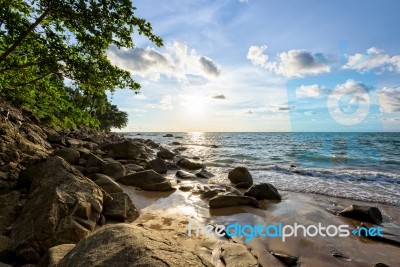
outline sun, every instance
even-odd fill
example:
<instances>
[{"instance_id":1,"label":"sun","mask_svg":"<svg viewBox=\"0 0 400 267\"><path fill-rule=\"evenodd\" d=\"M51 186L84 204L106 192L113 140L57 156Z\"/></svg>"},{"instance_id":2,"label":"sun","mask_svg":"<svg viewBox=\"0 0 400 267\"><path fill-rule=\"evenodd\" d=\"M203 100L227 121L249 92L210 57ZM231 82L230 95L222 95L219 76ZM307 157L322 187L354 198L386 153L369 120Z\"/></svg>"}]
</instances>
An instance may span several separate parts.
<instances>
[{"instance_id":1,"label":"sun","mask_svg":"<svg viewBox=\"0 0 400 267\"><path fill-rule=\"evenodd\" d=\"M183 100L182 103L181 103L184 108L184 110L187 115L194 116L200 116L204 114L205 110L205 102L203 98L199 96L191 95L184 95L186 96L182 96Z\"/></svg>"}]
</instances>

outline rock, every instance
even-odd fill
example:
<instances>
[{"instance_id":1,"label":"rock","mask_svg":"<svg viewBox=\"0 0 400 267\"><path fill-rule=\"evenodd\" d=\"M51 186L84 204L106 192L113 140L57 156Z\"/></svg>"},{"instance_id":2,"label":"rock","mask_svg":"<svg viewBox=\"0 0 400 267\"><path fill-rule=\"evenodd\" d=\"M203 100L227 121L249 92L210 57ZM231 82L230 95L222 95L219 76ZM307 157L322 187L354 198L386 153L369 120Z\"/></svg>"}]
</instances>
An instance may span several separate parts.
<instances>
[{"instance_id":1,"label":"rock","mask_svg":"<svg viewBox=\"0 0 400 267\"><path fill-rule=\"evenodd\" d=\"M170 170L179 170L180 169L179 166L175 165L177 164L171 163L167 163L167 169Z\"/></svg>"},{"instance_id":2,"label":"rock","mask_svg":"<svg viewBox=\"0 0 400 267\"><path fill-rule=\"evenodd\" d=\"M380 210L376 207L367 206L359 205L351 205L339 213L339 215L346 217L352 218L360 221L374 223L374 224L378 224L382 223L383 218Z\"/></svg>"},{"instance_id":3,"label":"rock","mask_svg":"<svg viewBox=\"0 0 400 267\"><path fill-rule=\"evenodd\" d=\"M128 175L131 172L137 172L142 171L145 169L141 166L136 164L131 163L129 164L124 165L125 168Z\"/></svg>"},{"instance_id":4,"label":"rock","mask_svg":"<svg viewBox=\"0 0 400 267\"><path fill-rule=\"evenodd\" d=\"M252 197L258 200L264 200L262 199L271 200L281 200L282 198L278 191L277 190L272 184L266 183L262 183L254 185L245 192L244 195Z\"/></svg>"},{"instance_id":5,"label":"rock","mask_svg":"<svg viewBox=\"0 0 400 267\"><path fill-rule=\"evenodd\" d=\"M52 157L45 162L32 167L40 172L30 174L34 177L33 178L28 198L11 232L11 250L15 252L18 257L30 262L35 262L51 247L65 243L75 243L86 236L94 230L102 209L104 196L101 188L84 176L60 157Z\"/></svg>"},{"instance_id":6,"label":"rock","mask_svg":"<svg viewBox=\"0 0 400 267\"><path fill-rule=\"evenodd\" d=\"M66 142L65 137L62 136L57 133L52 133L54 134L48 134L47 137L47 141L51 143L59 144L65 146L66 146Z\"/></svg>"},{"instance_id":7,"label":"rock","mask_svg":"<svg viewBox=\"0 0 400 267\"><path fill-rule=\"evenodd\" d=\"M0 235L0 261L2 260L6 260L10 255L10 239L8 237Z\"/></svg>"},{"instance_id":8,"label":"rock","mask_svg":"<svg viewBox=\"0 0 400 267\"><path fill-rule=\"evenodd\" d=\"M74 148L83 147L84 142L78 139L67 137L66 139L66 143L68 147Z\"/></svg>"},{"instance_id":9,"label":"rock","mask_svg":"<svg viewBox=\"0 0 400 267\"><path fill-rule=\"evenodd\" d=\"M172 142L171 145L177 146L182 144L179 142Z\"/></svg>"},{"instance_id":10,"label":"rock","mask_svg":"<svg viewBox=\"0 0 400 267\"><path fill-rule=\"evenodd\" d=\"M173 159L175 155L176 154L171 151L167 149L163 148L161 150L157 152L156 156L162 159Z\"/></svg>"},{"instance_id":11,"label":"rock","mask_svg":"<svg viewBox=\"0 0 400 267\"><path fill-rule=\"evenodd\" d=\"M72 165L77 165L79 162L80 154L77 150L70 148L65 148L57 150L54 152L54 156L58 156L62 158Z\"/></svg>"},{"instance_id":12,"label":"rock","mask_svg":"<svg viewBox=\"0 0 400 267\"><path fill-rule=\"evenodd\" d=\"M172 150L176 153L182 152L180 151L185 151L189 148L185 147L179 147Z\"/></svg>"},{"instance_id":13,"label":"rock","mask_svg":"<svg viewBox=\"0 0 400 267\"><path fill-rule=\"evenodd\" d=\"M298 261L298 257L291 256L284 254L272 252L269 252L288 267L297 266Z\"/></svg>"},{"instance_id":14,"label":"rock","mask_svg":"<svg viewBox=\"0 0 400 267\"><path fill-rule=\"evenodd\" d=\"M183 246L177 241L165 234L161 234L157 231L148 230L137 226L122 223L113 225L104 226L85 239L78 243L76 247L62 260L58 267L84 267L88 266L95 267L124 266L135 266L158 267L163 266L186 267L191 266L195 267L200 266L205 267L214 266L195 252Z\"/></svg>"},{"instance_id":15,"label":"rock","mask_svg":"<svg viewBox=\"0 0 400 267\"><path fill-rule=\"evenodd\" d=\"M157 158L152 160L147 163L147 167L150 169L152 169L156 172L160 174L166 174L167 172L167 166L165 162L161 158Z\"/></svg>"},{"instance_id":16,"label":"rock","mask_svg":"<svg viewBox=\"0 0 400 267\"><path fill-rule=\"evenodd\" d=\"M77 169L79 172L84 173L86 169L85 167L73 165L73 167Z\"/></svg>"},{"instance_id":17,"label":"rock","mask_svg":"<svg viewBox=\"0 0 400 267\"><path fill-rule=\"evenodd\" d=\"M104 209L103 214L106 218L119 221L127 221L132 222L139 217L139 213L126 193L111 193L112 200L107 200L104 205Z\"/></svg>"},{"instance_id":18,"label":"rock","mask_svg":"<svg viewBox=\"0 0 400 267\"><path fill-rule=\"evenodd\" d=\"M9 191L3 190L5 191L0 191L0 235L6 234L8 231L8 227L16 220L19 208L20 208L19 199L20 201L20 195L21 195L19 191Z\"/></svg>"},{"instance_id":19,"label":"rock","mask_svg":"<svg viewBox=\"0 0 400 267\"><path fill-rule=\"evenodd\" d=\"M179 170L176 172L176 176L179 178L184 179L193 179L197 178L197 176L191 173L185 171Z\"/></svg>"},{"instance_id":20,"label":"rock","mask_svg":"<svg viewBox=\"0 0 400 267\"><path fill-rule=\"evenodd\" d=\"M14 267L11 265L7 264L0 262L0 267Z\"/></svg>"},{"instance_id":21,"label":"rock","mask_svg":"<svg viewBox=\"0 0 400 267\"><path fill-rule=\"evenodd\" d=\"M214 177L214 174L211 173L205 169L202 169L200 172L196 173L196 176L200 178L208 179Z\"/></svg>"},{"instance_id":22,"label":"rock","mask_svg":"<svg viewBox=\"0 0 400 267\"><path fill-rule=\"evenodd\" d=\"M97 179L93 181L105 191L110 194L115 193L119 193L123 192L122 188L111 178L106 175L99 174L101 175L97 175Z\"/></svg>"},{"instance_id":23,"label":"rock","mask_svg":"<svg viewBox=\"0 0 400 267\"><path fill-rule=\"evenodd\" d=\"M391 267L383 263L377 263L371 266L374 267Z\"/></svg>"},{"instance_id":24,"label":"rock","mask_svg":"<svg viewBox=\"0 0 400 267\"><path fill-rule=\"evenodd\" d=\"M179 190L186 192L190 191L193 187L188 185L181 185L179 188Z\"/></svg>"},{"instance_id":25,"label":"rock","mask_svg":"<svg viewBox=\"0 0 400 267\"><path fill-rule=\"evenodd\" d=\"M153 140L147 139L145 142L145 144L151 148L158 148L160 145L154 142Z\"/></svg>"},{"instance_id":26,"label":"rock","mask_svg":"<svg viewBox=\"0 0 400 267\"><path fill-rule=\"evenodd\" d=\"M109 144L101 148L105 151L108 152L108 157L114 158L117 159L138 159L144 151L143 146L144 145L137 142L128 141L124 141L122 142L121 142Z\"/></svg>"},{"instance_id":27,"label":"rock","mask_svg":"<svg viewBox=\"0 0 400 267\"><path fill-rule=\"evenodd\" d=\"M117 162L115 162L111 163L105 164L101 166L101 170L100 172L111 177L115 179L119 179L118 178L126 175L126 171L124 167L121 163Z\"/></svg>"},{"instance_id":28,"label":"rock","mask_svg":"<svg viewBox=\"0 0 400 267\"><path fill-rule=\"evenodd\" d=\"M260 266L257 260L245 246L241 244L230 242L225 242L221 247L221 253L220 257L223 262L224 262L226 267L256 267Z\"/></svg>"},{"instance_id":29,"label":"rock","mask_svg":"<svg viewBox=\"0 0 400 267\"><path fill-rule=\"evenodd\" d=\"M83 147L91 150L95 150L100 146L96 143L87 141L85 143L84 141Z\"/></svg>"},{"instance_id":30,"label":"rock","mask_svg":"<svg viewBox=\"0 0 400 267\"><path fill-rule=\"evenodd\" d=\"M210 208L220 208L234 206L238 206L245 205L252 206L259 209L259 205L256 199L251 197L246 196L228 195L219 195L210 199L209 202Z\"/></svg>"},{"instance_id":31,"label":"rock","mask_svg":"<svg viewBox=\"0 0 400 267\"><path fill-rule=\"evenodd\" d=\"M247 189L251 187L251 184L247 182L241 182L235 185L237 187L235 188L240 188Z\"/></svg>"},{"instance_id":32,"label":"rock","mask_svg":"<svg viewBox=\"0 0 400 267\"><path fill-rule=\"evenodd\" d=\"M177 162L177 165L185 169L191 170L195 170L200 169L204 167L202 164L188 160L188 159L183 158Z\"/></svg>"},{"instance_id":33,"label":"rock","mask_svg":"<svg viewBox=\"0 0 400 267\"><path fill-rule=\"evenodd\" d=\"M63 244L56 246L49 249L41 259L37 265L37 267L57 267L60 262L75 246L75 244Z\"/></svg>"},{"instance_id":34,"label":"rock","mask_svg":"<svg viewBox=\"0 0 400 267\"><path fill-rule=\"evenodd\" d=\"M135 173L120 178L118 181L119 182L125 185L131 186L135 186L141 188L145 190L154 191L166 191L173 190L173 188L168 180L153 170L147 170Z\"/></svg>"},{"instance_id":35,"label":"rock","mask_svg":"<svg viewBox=\"0 0 400 267\"><path fill-rule=\"evenodd\" d=\"M206 191L201 193L201 197L202 199L207 198L212 198L218 195L219 192L216 190L209 190L211 191Z\"/></svg>"},{"instance_id":36,"label":"rock","mask_svg":"<svg viewBox=\"0 0 400 267\"><path fill-rule=\"evenodd\" d=\"M174 137L173 134L166 134L162 137Z\"/></svg>"},{"instance_id":37,"label":"rock","mask_svg":"<svg viewBox=\"0 0 400 267\"><path fill-rule=\"evenodd\" d=\"M86 167L87 170L91 168L97 168L101 169L103 166L107 164L106 162L97 156L91 153L90 153L87 158Z\"/></svg>"},{"instance_id":38,"label":"rock","mask_svg":"<svg viewBox=\"0 0 400 267\"><path fill-rule=\"evenodd\" d=\"M230 183L237 184L242 182L246 182L252 185L253 183L252 175L249 172L245 167L237 167L228 173L228 179L232 182Z\"/></svg>"}]
</instances>

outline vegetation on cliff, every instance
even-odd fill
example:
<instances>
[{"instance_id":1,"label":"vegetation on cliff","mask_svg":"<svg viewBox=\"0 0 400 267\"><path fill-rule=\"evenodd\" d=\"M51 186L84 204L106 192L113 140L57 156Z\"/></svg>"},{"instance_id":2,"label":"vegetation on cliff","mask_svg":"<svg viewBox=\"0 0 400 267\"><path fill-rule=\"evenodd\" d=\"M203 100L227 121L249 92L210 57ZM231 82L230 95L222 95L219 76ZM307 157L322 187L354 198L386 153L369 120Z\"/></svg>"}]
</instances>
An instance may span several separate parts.
<instances>
[{"instance_id":1,"label":"vegetation on cliff","mask_svg":"<svg viewBox=\"0 0 400 267\"><path fill-rule=\"evenodd\" d=\"M158 46L162 45L162 39L153 33L151 24L144 19L135 16L135 8L130 0L112 0L108 1L84 0L0 0L0 97L34 113L39 119L51 126L61 128L72 128L83 126L108 130L112 127L123 127L127 122L127 115L109 102L106 93L125 87L137 93L141 85L133 80L130 73L111 64L106 55L107 50L110 46L134 48L132 34L137 33L146 37Z\"/></svg>"}]
</instances>

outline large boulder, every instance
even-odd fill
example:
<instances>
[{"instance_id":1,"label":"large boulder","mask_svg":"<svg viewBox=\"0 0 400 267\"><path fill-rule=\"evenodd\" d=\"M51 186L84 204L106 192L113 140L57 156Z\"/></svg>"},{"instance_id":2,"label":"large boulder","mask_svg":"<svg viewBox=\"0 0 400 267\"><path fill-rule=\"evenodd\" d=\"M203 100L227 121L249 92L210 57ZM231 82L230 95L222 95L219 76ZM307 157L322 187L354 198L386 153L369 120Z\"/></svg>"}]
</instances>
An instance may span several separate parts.
<instances>
[{"instance_id":1,"label":"large boulder","mask_svg":"<svg viewBox=\"0 0 400 267\"><path fill-rule=\"evenodd\" d=\"M100 187L84 176L60 157L53 157L33 168L40 171L36 173L28 170L27 172L30 173L32 182L27 200L11 232L11 249L15 252L17 256L31 262L36 262L51 247L65 243L75 243L88 235L94 229L102 211L104 195Z\"/></svg>"},{"instance_id":2,"label":"large boulder","mask_svg":"<svg viewBox=\"0 0 400 267\"><path fill-rule=\"evenodd\" d=\"M242 182L246 182L252 185L253 183L252 175L250 173L245 167L237 167L228 173L228 179L232 182L230 183L237 184Z\"/></svg>"},{"instance_id":3,"label":"large boulder","mask_svg":"<svg viewBox=\"0 0 400 267\"><path fill-rule=\"evenodd\" d=\"M72 165L76 165L79 163L80 155L79 151L76 150L72 148L63 148L58 150L57 149L54 153L54 156L58 156L62 158Z\"/></svg>"},{"instance_id":4,"label":"large boulder","mask_svg":"<svg viewBox=\"0 0 400 267\"><path fill-rule=\"evenodd\" d=\"M139 217L139 213L129 197L126 193L112 193L110 195L112 199L107 200L104 205L103 215L107 218L114 220L121 221L127 221L131 222Z\"/></svg>"},{"instance_id":5,"label":"large boulder","mask_svg":"<svg viewBox=\"0 0 400 267\"><path fill-rule=\"evenodd\" d=\"M177 162L177 165L185 169L190 170L195 170L202 169L204 166L201 164L200 163L191 161L187 159L183 158Z\"/></svg>"},{"instance_id":6,"label":"large boulder","mask_svg":"<svg viewBox=\"0 0 400 267\"><path fill-rule=\"evenodd\" d=\"M175 157L175 153L167 149L163 148L161 148L161 150L157 152L156 156L162 159L173 159Z\"/></svg>"},{"instance_id":7,"label":"large boulder","mask_svg":"<svg viewBox=\"0 0 400 267\"><path fill-rule=\"evenodd\" d=\"M136 164L130 163L125 165L124 166L126 170L127 175L128 174L132 172L144 171L143 170L145 169L141 166Z\"/></svg>"},{"instance_id":8,"label":"large boulder","mask_svg":"<svg viewBox=\"0 0 400 267\"><path fill-rule=\"evenodd\" d=\"M114 181L113 179L106 175L102 174L95 174L90 177L95 183L105 191L110 194L115 193L119 193L123 192L123 191L119 184ZM96 178L94 181L93 178L96 177Z\"/></svg>"},{"instance_id":9,"label":"large boulder","mask_svg":"<svg viewBox=\"0 0 400 267\"><path fill-rule=\"evenodd\" d=\"M49 249L41 259L38 264L37 267L57 267L60 262L75 246L75 244L63 244L56 246Z\"/></svg>"},{"instance_id":10,"label":"large boulder","mask_svg":"<svg viewBox=\"0 0 400 267\"><path fill-rule=\"evenodd\" d=\"M108 163L101 166L101 168L100 172L111 177L115 179L119 179L118 178L126 175L126 171L124 167L121 163L117 162L110 162L112 163Z\"/></svg>"},{"instance_id":11,"label":"large boulder","mask_svg":"<svg viewBox=\"0 0 400 267\"><path fill-rule=\"evenodd\" d=\"M0 191L0 235L2 235L6 233L9 226L16 220L19 207L20 193L21 192L15 191L9 191L3 190L5 191Z\"/></svg>"},{"instance_id":12,"label":"large boulder","mask_svg":"<svg viewBox=\"0 0 400 267\"><path fill-rule=\"evenodd\" d=\"M381 224L383 219L381 211L376 207L367 206L361 205L350 205L350 206L340 212L339 211L339 215L346 217L352 218L360 221L373 223L375 224Z\"/></svg>"},{"instance_id":13,"label":"large boulder","mask_svg":"<svg viewBox=\"0 0 400 267\"><path fill-rule=\"evenodd\" d=\"M147 167L148 169L152 169L156 172L162 174L166 174L168 169L166 163L161 158L157 158L152 160L147 163Z\"/></svg>"},{"instance_id":14,"label":"large boulder","mask_svg":"<svg viewBox=\"0 0 400 267\"><path fill-rule=\"evenodd\" d=\"M272 184L268 183L262 183L254 185L245 192L244 195L252 197L258 200L264 200L262 199L271 200L281 200L282 198L281 196L277 190Z\"/></svg>"},{"instance_id":15,"label":"large boulder","mask_svg":"<svg viewBox=\"0 0 400 267\"><path fill-rule=\"evenodd\" d=\"M254 198L246 196L230 195L217 195L209 200L209 204L210 208L219 208L235 206L242 206L240 205L252 206L256 208L259 208L259 204L257 200Z\"/></svg>"},{"instance_id":16,"label":"large boulder","mask_svg":"<svg viewBox=\"0 0 400 267\"><path fill-rule=\"evenodd\" d=\"M135 173L119 178L118 182L125 185L138 187L145 190L154 191L166 191L173 190L173 188L169 181L161 175L157 173L153 170L146 170L139 172Z\"/></svg>"},{"instance_id":17,"label":"large boulder","mask_svg":"<svg viewBox=\"0 0 400 267\"><path fill-rule=\"evenodd\" d=\"M149 230L136 226L128 224L116 224L107 226L101 228L85 239L78 243L74 249L67 255L63 259L57 267L84 267L88 266L95 267L124 266L138 266L155 267L172 266L176 267L199 266L214 266L201 256L179 244L180 243L167 235L162 235L158 232Z\"/></svg>"},{"instance_id":18,"label":"large boulder","mask_svg":"<svg viewBox=\"0 0 400 267\"><path fill-rule=\"evenodd\" d=\"M108 152L107 157L109 157L117 159L138 159L144 151L143 145L137 142L128 141L124 141L122 142L114 143L105 145L102 149L104 151Z\"/></svg>"}]
</instances>

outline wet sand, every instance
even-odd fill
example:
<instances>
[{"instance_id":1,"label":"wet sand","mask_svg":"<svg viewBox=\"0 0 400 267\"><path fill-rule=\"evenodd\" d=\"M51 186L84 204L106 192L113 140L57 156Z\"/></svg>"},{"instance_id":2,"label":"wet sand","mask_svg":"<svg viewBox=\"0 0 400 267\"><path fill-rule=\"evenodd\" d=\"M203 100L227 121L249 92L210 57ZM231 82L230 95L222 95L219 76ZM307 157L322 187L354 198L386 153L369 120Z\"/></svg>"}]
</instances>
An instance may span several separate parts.
<instances>
[{"instance_id":1,"label":"wet sand","mask_svg":"<svg viewBox=\"0 0 400 267\"><path fill-rule=\"evenodd\" d=\"M231 223L248 224L254 225L258 223L262 225L282 223L284 225L298 223L306 226L320 223L325 226L331 224L335 225L348 224L351 230L361 223L351 219L336 215L337 212L352 204L361 204L379 207L383 213L384 219L382 225L385 237L390 238L398 244L394 244L353 235L346 237L306 237L302 235L295 237L288 237L284 243L280 237L257 237L249 242L245 242L244 237L234 237L232 241L246 245L262 266L285 266L269 252L273 252L298 257L300 266L372 266L376 263L381 262L391 266L400 266L400 207L356 201L348 199L336 198L319 195L280 191L283 198L281 202L267 201L260 201L261 209L243 206L229 208L209 209L208 204L208 199L201 199L199 194L177 190L168 193L143 191L127 186L123 186L124 191L130 196L136 207L140 210L141 216L134 223L177 238L185 245L199 251L217 266L225 266L219 259L219 248L223 242L227 242L227 238L188 236L187 226L190 220L203 224L218 224L227 225ZM173 176L167 175L178 189L182 184L194 186L204 184L207 180L193 181L184 181L178 184Z\"/></svg>"}]
</instances>

